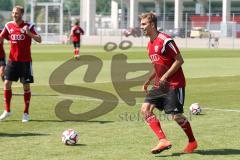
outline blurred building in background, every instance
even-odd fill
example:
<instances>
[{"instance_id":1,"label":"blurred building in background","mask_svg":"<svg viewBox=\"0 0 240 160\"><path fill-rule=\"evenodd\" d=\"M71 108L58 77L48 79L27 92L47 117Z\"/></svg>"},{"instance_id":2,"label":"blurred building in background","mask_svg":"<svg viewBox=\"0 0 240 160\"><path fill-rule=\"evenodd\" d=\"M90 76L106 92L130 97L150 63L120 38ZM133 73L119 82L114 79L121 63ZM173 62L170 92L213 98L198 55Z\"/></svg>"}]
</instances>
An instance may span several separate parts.
<instances>
[{"instance_id":1,"label":"blurred building in background","mask_svg":"<svg viewBox=\"0 0 240 160\"><path fill-rule=\"evenodd\" d=\"M38 31L43 37L44 43L66 43L69 36L71 25L75 20L80 20L81 27L85 30L86 36L98 36L100 43L104 43L104 36L117 36L122 39L125 37L131 38L132 37L137 38L142 37L141 35L139 21L139 16L143 13L152 11L158 16L158 24L159 30L163 31L177 38L192 38L207 39L208 45L210 47L210 41L214 38L231 38L234 47L240 35L240 0L70 0L72 1L64 0L0 0L0 27L3 27L5 22L11 20L11 12L12 6L19 4L23 5L26 11L25 15L25 19L34 23ZM188 43L187 41L183 43Z\"/></svg>"}]
</instances>

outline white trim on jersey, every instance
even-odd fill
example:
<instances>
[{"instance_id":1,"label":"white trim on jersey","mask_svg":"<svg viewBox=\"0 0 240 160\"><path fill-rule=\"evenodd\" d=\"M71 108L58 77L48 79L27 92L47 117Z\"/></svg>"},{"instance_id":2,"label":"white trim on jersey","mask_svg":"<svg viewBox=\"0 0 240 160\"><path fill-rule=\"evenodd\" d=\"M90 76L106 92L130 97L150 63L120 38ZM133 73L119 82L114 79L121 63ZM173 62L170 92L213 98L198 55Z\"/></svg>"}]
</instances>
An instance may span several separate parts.
<instances>
[{"instance_id":1,"label":"white trim on jersey","mask_svg":"<svg viewBox=\"0 0 240 160\"><path fill-rule=\"evenodd\" d=\"M167 43L168 42L174 39L170 38L166 38L165 40L164 38L164 43L162 48L161 53L164 53L165 49L165 47Z\"/></svg>"},{"instance_id":2,"label":"white trim on jersey","mask_svg":"<svg viewBox=\"0 0 240 160\"><path fill-rule=\"evenodd\" d=\"M172 48L175 53L178 54L177 50L176 49L172 43L171 42L167 45L171 46L169 47Z\"/></svg>"},{"instance_id":3,"label":"white trim on jersey","mask_svg":"<svg viewBox=\"0 0 240 160\"><path fill-rule=\"evenodd\" d=\"M6 28L9 34L10 34L10 31L8 27L8 24L13 23L13 21L10 21L5 24L5 28Z\"/></svg>"},{"instance_id":4,"label":"white trim on jersey","mask_svg":"<svg viewBox=\"0 0 240 160\"><path fill-rule=\"evenodd\" d=\"M162 39L163 40L167 39L168 38L164 35L160 33L158 36L158 38Z\"/></svg>"},{"instance_id":5,"label":"white trim on jersey","mask_svg":"<svg viewBox=\"0 0 240 160\"><path fill-rule=\"evenodd\" d=\"M29 26L29 30L30 29L34 26L34 23L28 22Z\"/></svg>"},{"instance_id":6,"label":"white trim on jersey","mask_svg":"<svg viewBox=\"0 0 240 160\"><path fill-rule=\"evenodd\" d=\"M37 34L38 34L37 31L35 30L35 27L34 27L35 25L34 23L31 23L31 22L27 22L29 24L29 30L31 30L32 27L34 32ZM34 28L33 27L34 27Z\"/></svg>"},{"instance_id":7,"label":"white trim on jersey","mask_svg":"<svg viewBox=\"0 0 240 160\"><path fill-rule=\"evenodd\" d=\"M7 30L10 35L10 31L7 25L5 25L5 27Z\"/></svg>"}]
</instances>

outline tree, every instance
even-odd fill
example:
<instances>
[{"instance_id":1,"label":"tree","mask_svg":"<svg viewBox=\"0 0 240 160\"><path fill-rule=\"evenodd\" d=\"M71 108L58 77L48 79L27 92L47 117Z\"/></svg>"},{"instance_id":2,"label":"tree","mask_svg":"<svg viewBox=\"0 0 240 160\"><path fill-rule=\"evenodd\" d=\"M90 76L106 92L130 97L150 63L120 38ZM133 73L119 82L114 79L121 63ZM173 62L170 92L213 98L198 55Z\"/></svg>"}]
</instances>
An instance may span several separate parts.
<instances>
[{"instance_id":1,"label":"tree","mask_svg":"<svg viewBox=\"0 0 240 160\"><path fill-rule=\"evenodd\" d=\"M1 3L0 8L0 10L9 11L13 10L12 9L12 1L8 0L7 1L5 0L0 0L0 5Z\"/></svg>"},{"instance_id":2,"label":"tree","mask_svg":"<svg viewBox=\"0 0 240 160\"><path fill-rule=\"evenodd\" d=\"M106 14L110 14L111 12L111 0L96 0L96 13L99 14L104 14L102 15Z\"/></svg>"},{"instance_id":3,"label":"tree","mask_svg":"<svg viewBox=\"0 0 240 160\"><path fill-rule=\"evenodd\" d=\"M70 11L70 15L80 15L80 0L65 0L64 3L64 9L65 7L68 11L69 13Z\"/></svg>"}]
</instances>

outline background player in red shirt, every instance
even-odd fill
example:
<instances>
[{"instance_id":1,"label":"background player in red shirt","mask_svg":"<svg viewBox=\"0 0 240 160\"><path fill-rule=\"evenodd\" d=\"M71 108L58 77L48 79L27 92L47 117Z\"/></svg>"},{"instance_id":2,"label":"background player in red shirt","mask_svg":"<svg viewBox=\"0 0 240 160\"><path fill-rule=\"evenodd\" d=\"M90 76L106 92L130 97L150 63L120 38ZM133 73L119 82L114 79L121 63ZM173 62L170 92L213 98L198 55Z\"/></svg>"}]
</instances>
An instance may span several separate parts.
<instances>
[{"instance_id":1,"label":"background player in red shirt","mask_svg":"<svg viewBox=\"0 0 240 160\"><path fill-rule=\"evenodd\" d=\"M84 33L83 29L79 26L79 21L76 21L74 25L71 29L70 38L72 41L74 48L74 58L78 59L79 57L79 52L81 39L81 35L85 34Z\"/></svg>"},{"instance_id":2,"label":"background player in red shirt","mask_svg":"<svg viewBox=\"0 0 240 160\"><path fill-rule=\"evenodd\" d=\"M185 78L181 67L184 62L179 50L176 45L172 38L168 35L162 32L157 32L157 20L156 16L152 13L147 13L141 16L141 28L143 31L144 35L149 36L150 40L148 44L148 53L151 60L154 68L152 74L142 87L147 93L144 103L142 104L141 111L147 123L151 128L158 138L159 142L156 147L151 150L152 153L155 154L162 152L164 150L171 148L171 143L167 139L161 127L160 122L154 114L152 110L156 107L160 110L164 110L166 114L171 114L173 118L186 134L189 140L188 144L182 153L190 153L197 148L197 143L195 139L189 122L183 114L183 109L185 94ZM155 79L154 86L151 90L148 91L148 86L153 79Z\"/></svg>"},{"instance_id":3,"label":"background player in red shirt","mask_svg":"<svg viewBox=\"0 0 240 160\"><path fill-rule=\"evenodd\" d=\"M5 51L3 46L3 42L1 43L0 44L0 77L1 75L2 79L5 79L3 78L4 74L4 70L6 65L5 55ZM0 35L2 31L2 30L1 28L0 31Z\"/></svg>"},{"instance_id":4,"label":"background player in red shirt","mask_svg":"<svg viewBox=\"0 0 240 160\"><path fill-rule=\"evenodd\" d=\"M36 33L33 24L29 23L23 21L22 17L24 13L24 8L21 6L15 6L12 11L12 15L13 21L7 22L0 36L0 42L2 44L3 38L8 39L10 43L10 49L9 60L6 66L4 77L5 78L4 85L4 91L5 109L3 113L0 117L0 121L4 119L11 115L10 109L10 105L12 94L11 85L12 87L12 81L18 81L18 78L23 85L24 93L24 99L25 105L23 117L22 122L29 122L29 107L31 95L30 87L30 83L33 83L32 65L31 50L30 50L32 39L40 43L41 41L41 36Z\"/></svg>"}]
</instances>

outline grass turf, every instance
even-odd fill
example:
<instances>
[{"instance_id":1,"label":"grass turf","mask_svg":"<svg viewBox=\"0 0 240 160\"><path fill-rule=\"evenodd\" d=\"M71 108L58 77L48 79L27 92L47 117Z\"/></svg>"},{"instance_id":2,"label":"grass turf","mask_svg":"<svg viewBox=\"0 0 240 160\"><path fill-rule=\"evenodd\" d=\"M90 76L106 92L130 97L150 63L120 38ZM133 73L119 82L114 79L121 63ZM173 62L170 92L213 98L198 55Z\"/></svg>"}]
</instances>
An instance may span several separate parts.
<instances>
[{"instance_id":1,"label":"grass turf","mask_svg":"<svg viewBox=\"0 0 240 160\"><path fill-rule=\"evenodd\" d=\"M65 99L73 99L73 103L70 109L72 113L79 113L88 111L94 108L102 102L91 98L78 95L66 95L56 92L49 87L49 78L52 72L59 66L67 60L72 57L72 46L68 45L33 45L32 49L33 55L33 66L35 82L32 86L31 113L31 122L22 124L21 120L23 105L22 88L20 83L14 83L13 90L14 95L12 101L12 109L13 115L6 120L0 123L1 128L0 133L1 150L0 154L1 160L29 159L30 160L43 159L56 160L75 159L104 160L109 159L113 160L128 159L134 160L159 159L169 160L175 159L186 160L203 160L201 159L222 160L239 159L240 151L240 145L238 136L240 129L238 120L240 112L239 101L240 84L239 80L240 76L240 57L239 50L201 49L185 49L181 50L185 62L183 66L187 80L185 111L186 116L190 119L194 132L199 143L199 147L194 154L179 155L187 143L187 138L175 122L162 113L156 112L157 116L161 119L163 128L173 145L172 149L164 152L158 155L151 155L149 150L157 144L157 139L142 119L139 113L139 109L143 98L137 98L137 104L133 106L128 105L121 100L115 90L111 81L111 60L114 55L123 53L127 55L129 63L149 62L144 48L134 47L128 50L122 50L118 49L112 52L103 51L103 47L95 46L83 46L81 49L81 55L92 55L100 58L103 62L103 66L95 82L93 83L87 83L83 81L83 77L86 67L80 67L72 72L65 80L66 83L78 87L82 86L89 87L111 93L117 97L119 101L118 106L112 111L100 117L93 119L88 122L81 122L71 121L65 122L56 117L54 110L57 103ZM61 143L61 133L67 128L72 128L79 132L79 143L75 146L66 146ZM198 116L192 116L188 114L188 108L190 104L195 102L199 102L203 108L202 114ZM140 73L131 73L131 77L142 74ZM3 109L3 94L0 101ZM139 91L141 86L134 88ZM8 47L6 49L8 53Z\"/></svg>"}]
</instances>

